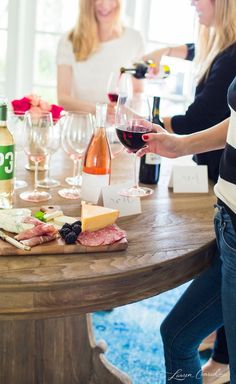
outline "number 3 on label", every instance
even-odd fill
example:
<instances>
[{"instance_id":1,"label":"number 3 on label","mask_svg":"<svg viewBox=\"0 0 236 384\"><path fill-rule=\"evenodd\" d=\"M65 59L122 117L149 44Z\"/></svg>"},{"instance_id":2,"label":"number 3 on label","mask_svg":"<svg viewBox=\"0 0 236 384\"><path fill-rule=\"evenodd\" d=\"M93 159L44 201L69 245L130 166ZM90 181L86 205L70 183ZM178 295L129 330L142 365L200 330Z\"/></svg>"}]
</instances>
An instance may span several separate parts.
<instances>
[{"instance_id":1,"label":"number 3 on label","mask_svg":"<svg viewBox=\"0 0 236 384\"><path fill-rule=\"evenodd\" d=\"M7 152L5 155L5 157L3 153L0 153L0 167L4 165L5 161L7 164L8 165L4 167L4 172L8 174L13 172L14 157L12 152Z\"/></svg>"}]
</instances>

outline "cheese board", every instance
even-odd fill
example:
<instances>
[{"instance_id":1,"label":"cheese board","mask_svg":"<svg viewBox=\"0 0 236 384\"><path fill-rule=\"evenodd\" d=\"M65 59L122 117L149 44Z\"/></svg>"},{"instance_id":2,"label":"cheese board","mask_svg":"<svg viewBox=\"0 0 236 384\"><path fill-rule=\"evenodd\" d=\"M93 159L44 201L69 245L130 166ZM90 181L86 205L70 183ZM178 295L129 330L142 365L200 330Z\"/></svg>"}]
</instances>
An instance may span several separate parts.
<instances>
[{"instance_id":1,"label":"cheese board","mask_svg":"<svg viewBox=\"0 0 236 384\"><path fill-rule=\"evenodd\" d=\"M60 237L48 243L46 243L32 247L30 251L23 250L19 249L12 245L0 239L0 256L8 256L13 255L11 256L22 255L27 256L36 255L40 255L40 256L57 254L58 255L68 254L87 253L108 252L112 252L124 250L128 247L128 242L126 238L124 238L114 243L109 245L91 246L84 246L78 243L67 245L64 242Z\"/></svg>"},{"instance_id":2,"label":"cheese board","mask_svg":"<svg viewBox=\"0 0 236 384\"><path fill-rule=\"evenodd\" d=\"M45 210L38 212L41 218L50 220L44 223L37 218L31 216L31 210L27 209L13 209L0 212L0 256L19 255L56 255L83 253L111 252L123 250L127 248L128 244L125 231L121 230L115 223L119 213L118 211L102 207L89 205L83 202L82 207L81 217L64 216L62 211L58 210L59 206L53 207L50 206L50 210Z\"/></svg>"}]
</instances>

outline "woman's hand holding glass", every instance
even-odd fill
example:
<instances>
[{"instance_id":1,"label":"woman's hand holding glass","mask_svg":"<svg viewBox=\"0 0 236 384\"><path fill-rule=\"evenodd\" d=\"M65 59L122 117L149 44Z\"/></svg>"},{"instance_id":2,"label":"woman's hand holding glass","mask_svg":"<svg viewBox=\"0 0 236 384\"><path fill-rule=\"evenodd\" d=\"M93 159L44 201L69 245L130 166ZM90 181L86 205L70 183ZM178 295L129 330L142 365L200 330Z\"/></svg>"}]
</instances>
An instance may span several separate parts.
<instances>
[{"instance_id":1,"label":"woman's hand holding glass","mask_svg":"<svg viewBox=\"0 0 236 384\"><path fill-rule=\"evenodd\" d=\"M70 199L80 199L80 190L77 185L76 181L81 174L81 170L82 160L86 149L93 132L94 125L93 124L93 119L91 114L84 113L68 112L64 119L62 132L61 137L61 141L62 147L67 154L73 162L73 177L71 178L72 182L75 180L71 188L64 188L58 191L59 195L65 198ZM78 174L77 168L80 170Z\"/></svg>"}]
</instances>

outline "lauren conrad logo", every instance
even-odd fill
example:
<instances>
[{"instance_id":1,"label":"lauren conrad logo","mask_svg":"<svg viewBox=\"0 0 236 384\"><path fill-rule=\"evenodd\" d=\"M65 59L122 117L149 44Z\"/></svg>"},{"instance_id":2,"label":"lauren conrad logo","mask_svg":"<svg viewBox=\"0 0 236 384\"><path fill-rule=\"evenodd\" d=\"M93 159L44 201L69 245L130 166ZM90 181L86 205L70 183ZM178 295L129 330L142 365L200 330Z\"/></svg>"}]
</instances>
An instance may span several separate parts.
<instances>
[{"instance_id":1,"label":"lauren conrad logo","mask_svg":"<svg viewBox=\"0 0 236 384\"><path fill-rule=\"evenodd\" d=\"M184 370L180 369L178 370L172 374L173 373L168 373L168 380L169 382L173 380L179 381L183 381L187 379L192 378L199 380L203 378L203 375L204 377L209 376L214 376L215 378L215 379L220 377L222 375L222 371L220 369L216 372L213 373L215 374L209 374L204 373L204 375L201 370L200 370L195 374L183 372L183 371Z\"/></svg>"}]
</instances>

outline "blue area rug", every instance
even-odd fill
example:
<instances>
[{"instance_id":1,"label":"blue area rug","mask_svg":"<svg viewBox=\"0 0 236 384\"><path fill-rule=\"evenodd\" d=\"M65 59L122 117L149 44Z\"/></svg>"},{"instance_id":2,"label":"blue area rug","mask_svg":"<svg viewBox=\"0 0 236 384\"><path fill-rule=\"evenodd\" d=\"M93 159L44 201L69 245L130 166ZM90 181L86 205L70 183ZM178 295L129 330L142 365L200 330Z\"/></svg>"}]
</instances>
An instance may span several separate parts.
<instances>
[{"instance_id":1,"label":"blue area rug","mask_svg":"<svg viewBox=\"0 0 236 384\"><path fill-rule=\"evenodd\" d=\"M108 348L106 356L110 362L128 374L134 384L165 384L165 373L162 342L159 329L162 321L188 285L188 283L169 291L161 294L152 298L148 299L132 304L117 308L110 312L98 312L93 315L93 322L96 340L102 339L106 341ZM206 360L210 354L206 354L205 359Z\"/></svg>"}]
</instances>

